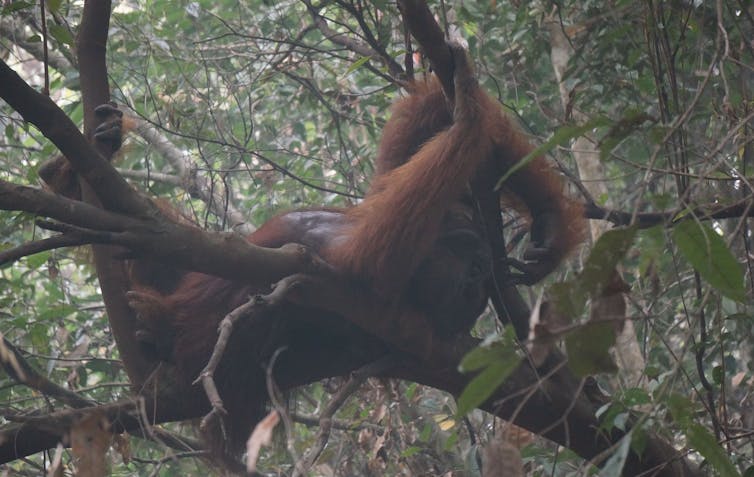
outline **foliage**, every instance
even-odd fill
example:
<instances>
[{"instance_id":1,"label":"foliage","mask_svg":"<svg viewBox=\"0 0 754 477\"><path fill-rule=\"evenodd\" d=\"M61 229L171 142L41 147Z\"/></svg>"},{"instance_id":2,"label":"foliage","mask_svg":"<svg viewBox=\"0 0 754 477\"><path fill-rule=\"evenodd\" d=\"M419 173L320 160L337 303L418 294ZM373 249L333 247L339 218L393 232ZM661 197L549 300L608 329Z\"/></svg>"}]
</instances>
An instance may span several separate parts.
<instances>
[{"instance_id":1,"label":"foliage","mask_svg":"<svg viewBox=\"0 0 754 477\"><path fill-rule=\"evenodd\" d=\"M596 147L610 194L593 198L596 203L631 214L666 211L669 217L658 226L621 228L596 243L581 275L568 267L532 293L568 302L569 328L557 332L582 375L613 368L606 351L616 339L611 324L589 322L585 310L617 263L630 287L627 316L633 321L645 366L639 383L620 372L595 378L613 399L599 413L605 431L626 428L630 413L638 413L638 424L615 450L602 472L618 476L629 448L641 448L645 432L658 432L718 475L751 475L754 378L751 225L740 215L705 221L703 211L752 199L752 43L754 10L743 2L677 2L603 2L433 2L467 38L483 84L554 159L575 176L570 144L585 135ZM117 165L137 186L154 196L167 197L203 226L222 230L232 225L227 209L239 210L255 226L281 210L312 205L347 205L364 193L382 124L400 90L380 58L357 53L319 29L305 2L124 0L116 2L110 28L108 65L114 97L163 134L191 168L182 178L157 145L134 133ZM488 438L499 421L474 410L463 427L461 417L486 399L520 360L521 349L489 315L477 325L476 333L496 344L476 351L461 366L481 372L456 405L450 396L409 382L370 381L338 411L336 429L312 473L323 475L477 475L477 442ZM109 333L98 286L85 250L61 249L32 255L0 270L0 332L46 377L100 403L128 396L128 384ZM406 48L399 13L392 2L327 1L317 6L330 28L350 39L381 49L401 65ZM76 122L82 119L73 47L82 1L47 2L50 94ZM0 18L0 56L37 87L44 85L38 2L5 1ZM57 153L49 142L1 105L0 178L22 184L36 184L39 165ZM197 475L208 472L205 462L190 454L166 458L171 451L157 442L133 438L128 464L113 457L112 475ZM542 439L528 439L521 451L529 475L582 475L595 471L592 465ZM317 441L317 414L337 390L338 379L310 385L294 396L295 448L300 453ZM4 416L52 410L53 403L2 374L0 392ZM0 214L0 249L8 249L44 235L28 214L4 212ZM553 72L548 21L572 35L572 55L560 84ZM269 473L290 471L291 457L284 445L264 451L259 467ZM10 463L3 469L15 475L39 475L44 457ZM206 179L217 203L207 203L189 183L194 176ZM511 256L522 256L525 245L514 241ZM560 87L565 88L569 102L563 105Z\"/></svg>"}]
</instances>

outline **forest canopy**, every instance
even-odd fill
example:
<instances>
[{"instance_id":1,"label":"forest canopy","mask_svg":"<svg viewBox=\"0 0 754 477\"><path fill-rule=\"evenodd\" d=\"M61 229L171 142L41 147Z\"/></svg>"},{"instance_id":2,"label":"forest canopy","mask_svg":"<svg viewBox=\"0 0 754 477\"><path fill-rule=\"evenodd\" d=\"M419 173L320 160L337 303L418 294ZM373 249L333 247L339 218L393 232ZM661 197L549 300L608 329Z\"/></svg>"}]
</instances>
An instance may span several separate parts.
<instances>
[{"instance_id":1,"label":"forest canopy","mask_svg":"<svg viewBox=\"0 0 754 477\"><path fill-rule=\"evenodd\" d=\"M256 1L9 1L0 9L0 230L0 363L0 470L15 475L194 475L225 471L278 475L753 475L754 396L751 244L754 11L746 2L590 2ZM466 188L484 243L460 241L492 262L484 284L486 308L470 332L437 333L428 309L443 311L443 295L418 312L341 277L310 248L269 241L253 247L244 238L283 211L346 208L362 203L374 173L378 143L395 101L406 96L412 82L436 74L452 105L454 64L446 39L464 40L480 86L537 148L509 171L483 168ZM497 197L543 154L589 221L583 245L545 279L533 285L524 279L540 223L552 228L552 218ZM170 353L175 332L163 299L185 286L187 276L197 279L192 298L206 295L210 325L198 331L219 361L197 354L200 370L187 380ZM258 417L259 424L243 430L244 452L223 453L238 407ZM260 399L233 408L222 380ZM49 183L60 167L77 180ZM219 277L210 288L191 271ZM117 141L101 131L114 121L118 124ZM137 282L131 264L147 264ZM227 313L222 307L235 299L244 304ZM97 106L113 101L121 113ZM131 131L120 145L120 126ZM227 283L243 284L227 294ZM159 317L147 327L143 316ZM268 446L272 430L281 437Z\"/></svg>"}]
</instances>

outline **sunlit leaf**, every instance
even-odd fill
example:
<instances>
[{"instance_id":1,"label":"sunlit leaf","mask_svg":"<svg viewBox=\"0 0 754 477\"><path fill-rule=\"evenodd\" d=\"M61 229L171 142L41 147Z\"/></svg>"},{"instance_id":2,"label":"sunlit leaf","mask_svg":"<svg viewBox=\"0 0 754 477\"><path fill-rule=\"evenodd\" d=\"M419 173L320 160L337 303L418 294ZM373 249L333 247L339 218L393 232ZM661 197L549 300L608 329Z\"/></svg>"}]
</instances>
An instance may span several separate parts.
<instances>
[{"instance_id":1,"label":"sunlit leaf","mask_svg":"<svg viewBox=\"0 0 754 477\"><path fill-rule=\"evenodd\" d=\"M417 446L409 446L401 453L401 457L406 458L410 457L418 453L423 449Z\"/></svg>"},{"instance_id":2,"label":"sunlit leaf","mask_svg":"<svg viewBox=\"0 0 754 477\"><path fill-rule=\"evenodd\" d=\"M31 269L37 269L41 267L46 264L50 257L50 251L42 252L27 256L25 259L27 266Z\"/></svg>"}]
</instances>

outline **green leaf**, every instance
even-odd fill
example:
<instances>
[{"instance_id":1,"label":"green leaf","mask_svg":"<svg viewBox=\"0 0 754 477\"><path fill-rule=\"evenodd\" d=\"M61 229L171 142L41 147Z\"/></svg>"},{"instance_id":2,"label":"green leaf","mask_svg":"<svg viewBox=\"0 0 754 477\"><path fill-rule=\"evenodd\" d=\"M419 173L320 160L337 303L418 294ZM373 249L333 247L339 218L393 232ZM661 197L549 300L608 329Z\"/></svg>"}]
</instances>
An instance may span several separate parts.
<instances>
[{"instance_id":1,"label":"green leaf","mask_svg":"<svg viewBox=\"0 0 754 477\"><path fill-rule=\"evenodd\" d=\"M673 418L676 422L685 427L687 423L691 421L695 409L693 403L686 397L679 394L672 394L668 399L667 404Z\"/></svg>"},{"instance_id":2,"label":"green leaf","mask_svg":"<svg viewBox=\"0 0 754 477\"><path fill-rule=\"evenodd\" d=\"M71 315L77 311L76 307L70 304L61 303L47 308L43 308L38 312L37 317L40 321L48 322L49 321L67 317Z\"/></svg>"},{"instance_id":3,"label":"green leaf","mask_svg":"<svg viewBox=\"0 0 754 477\"><path fill-rule=\"evenodd\" d=\"M52 25L49 27L49 31L52 37L56 39L59 43L68 45L73 47L74 41L73 37L68 29L60 25Z\"/></svg>"},{"instance_id":4,"label":"green leaf","mask_svg":"<svg viewBox=\"0 0 754 477\"><path fill-rule=\"evenodd\" d=\"M31 341L36 351L46 351L50 344L49 336L48 331L48 327L41 323L34 323L30 328L28 332Z\"/></svg>"},{"instance_id":5,"label":"green leaf","mask_svg":"<svg viewBox=\"0 0 754 477\"><path fill-rule=\"evenodd\" d=\"M632 450L638 455L642 455L646 449L648 442L648 435L646 431L644 426L633 427L632 432L631 446Z\"/></svg>"},{"instance_id":6,"label":"green leaf","mask_svg":"<svg viewBox=\"0 0 754 477\"><path fill-rule=\"evenodd\" d=\"M369 56L364 56L355 61L347 70L344 75L345 77L362 66L372 58Z\"/></svg>"},{"instance_id":7,"label":"green leaf","mask_svg":"<svg viewBox=\"0 0 754 477\"><path fill-rule=\"evenodd\" d=\"M509 350L501 343L498 342L491 345L481 345L475 348L466 354L459 365L459 371L466 372L475 371L490 365L497 361L505 358Z\"/></svg>"},{"instance_id":8,"label":"green leaf","mask_svg":"<svg viewBox=\"0 0 754 477\"><path fill-rule=\"evenodd\" d=\"M429 442L429 440L432 434L432 426L430 422L426 422L418 438L419 442L425 443Z\"/></svg>"},{"instance_id":9,"label":"green leaf","mask_svg":"<svg viewBox=\"0 0 754 477\"><path fill-rule=\"evenodd\" d=\"M443 450L448 451L452 449L456 444L458 442L458 438L459 438L457 430L453 430L450 434L448 438L445 442L443 446Z\"/></svg>"},{"instance_id":10,"label":"green leaf","mask_svg":"<svg viewBox=\"0 0 754 477\"><path fill-rule=\"evenodd\" d=\"M582 135L591 130L598 127L602 127L610 124L610 119L603 117L597 117L581 125L568 125L562 126L556 130L552 137L521 159L507 171L497 183L495 189L500 189L505 181L518 170L524 167L536 158L550 151L556 147Z\"/></svg>"},{"instance_id":11,"label":"green leaf","mask_svg":"<svg viewBox=\"0 0 754 477\"><path fill-rule=\"evenodd\" d=\"M514 350L510 350L506 357L488 366L474 378L468 384L458 399L458 405L457 416L463 416L486 401L494 392L508 377L518 365L521 359Z\"/></svg>"},{"instance_id":12,"label":"green leaf","mask_svg":"<svg viewBox=\"0 0 754 477\"><path fill-rule=\"evenodd\" d=\"M639 388L629 388L623 392L622 401L625 405L629 407L636 406L640 406L651 403L651 399L646 390Z\"/></svg>"},{"instance_id":13,"label":"green leaf","mask_svg":"<svg viewBox=\"0 0 754 477\"><path fill-rule=\"evenodd\" d=\"M601 235L595 244L578 278L583 290L588 291L591 296L600 296L605 286L609 284L619 262L623 259L633 243L637 230L635 226L612 229Z\"/></svg>"},{"instance_id":14,"label":"green leaf","mask_svg":"<svg viewBox=\"0 0 754 477\"><path fill-rule=\"evenodd\" d=\"M62 0L46 0L46 3L48 6L49 11L55 13L60 11L60 7L62 4Z\"/></svg>"},{"instance_id":15,"label":"green leaf","mask_svg":"<svg viewBox=\"0 0 754 477\"><path fill-rule=\"evenodd\" d=\"M407 448L401 453L401 457L405 458L410 457L420 452L421 448L417 446L411 446Z\"/></svg>"},{"instance_id":16,"label":"green leaf","mask_svg":"<svg viewBox=\"0 0 754 477\"><path fill-rule=\"evenodd\" d=\"M626 114L610 128L609 132L601 139L599 144L600 152L600 160L604 161L612 150L646 121L654 121L651 116L642 111L631 111Z\"/></svg>"},{"instance_id":17,"label":"green leaf","mask_svg":"<svg viewBox=\"0 0 754 477\"><path fill-rule=\"evenodd\" d=\"M34 6L34 2L24 1L14 1L4 6L0 12L1 15L6 15L20 10L29 8Z\"/></svg>"},{"instance_id":18,"label":"green leaf","mask_svg":"<svg viewBox=\"0 0 754 477\"><path fill-rule=\"evenodd\" d=\"M676 225L672 234L673 239L681 253L708 283L726 297L744 303L745 297L744 276L740 266L720 235L710 228L694 220L685 220Z\"/></svg>"},{"instance_id":19,"label":"green leaf","mask_svg":"<svg viewBox=\"0 0 754 477\"><path fill-rule=\"evenodd\" d=\"M415 383L409 383L406 388L404 394L407 400L412 400L418 388L417 384Z\"/></svg>"},{"instance_id":20,"label":"green leaf","mask_svg":"<svg viewBox=\"0 0 754 477\"><path fill-rule=\"evenodd\" d=\"M515 332L512 326L507 326L498 340L488 343L483 343L466 354L459 365L459 371L464 372L475 371L490 365L499 360L505 360L511 351L517 348Z\"/></svg>"},{"instance_id":21,"label":"green leaf","mask_svg":"<svg viewBox=\"0 0 754 477\"><path fill-rule=\"evenodd\" d=\"M602 430L609 431L616 427L616 423L619 415L627 413L627 408L621 403L614 402L612 403L601 407L596 414L600 421L600 426L598 427Z\"/></svg>"},{"instance_id":22,"label":"green leaf","mask_svg":"<svg viewBox=\"0 0 754 477\"><path fill-rule=\"evenodd\" d=\"M699 424L690 422L686 429L686 435L690 446L697 450L711 465L718 472L721 477L740 477L740 474L734 465L727 456L727 452L720 446L712 434L706 428Z\"/></svg>"},{"instance_id":23,"label":"green leaf","mask_svg":"<svg viewBox=\"0 0 754 477\"><path fill-rule=\"evenodd\" d=\"M615 344L615 331L614 324L602 322L589 322L566 336L565 342L569 365L576 375L582 377L604 372L614 373L618 369L609 352L610 348Z\"/></svg>"},{"instance_id":24,"label":"green leaf","mask_svg":"<svg viewBox=\"0 0 754 477\"><path fill-rule=\"evenodd\" d=\"M30 269L35 270L41 267L46 264L52 254L48 251L44 251L46 252L42 252L27 256L25 259L27 265Z\"/></svg>"},{"instance_id":25,"label":"green leaf","mask_svg":"<svg viewBox=\"0 0 754 477\"><path fill-rule=\"evenodd\" d=\"M552 303L559 312L572 319L581 315L584 310L588 297L600 297L605 287L614 282L614 276L616 267L625 256L632 245L638 229L636 226L613 229L603 234L595 244L584 266L583 270L577 277L570 281L552 285L548 291Z\"/></svg>"},{"instance_id":26,"label":"green leaf","mask_svg":"<svg viewBox=\"0 0 754 477\"><path fill-rule=\"evenodd\" d=\"M550 301L557 311L571 320L581 315L586 305L587 299L587 295L576 278L575 280L554 284L549 288L548 293L550 297Z\"/></svg>"}]
</instances>

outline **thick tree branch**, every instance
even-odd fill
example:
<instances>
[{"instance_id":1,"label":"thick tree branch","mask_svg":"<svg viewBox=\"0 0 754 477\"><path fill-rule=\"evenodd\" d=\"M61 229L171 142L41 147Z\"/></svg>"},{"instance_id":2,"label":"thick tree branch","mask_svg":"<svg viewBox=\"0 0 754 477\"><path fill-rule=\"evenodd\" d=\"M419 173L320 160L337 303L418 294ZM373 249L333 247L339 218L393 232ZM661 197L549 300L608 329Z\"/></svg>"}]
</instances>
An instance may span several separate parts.
<instances>
[{"instance_id":1,"label":"thick tree branch","mask_svg":"<svg viewBox=\"0 0 754 477\"><path fill-rule=\"evenodd\" d=\"M94 405L95 403L74 392L62 387L51 381L36 371L26 360L17 348L4 337L0 345L0 361L4 370L11 378L17 382L25 385L45 395L50 396L72 407L77 408L85 407Z\"/></svg>"},{"instance_id":2,"label":"thick tree branch","mask_svg":"<svg viewBox=\"0 0 754 477\"><path fill-rule=\"evenodd\" d=\"M13 262L21 258L42 252L67 247L84 245L90 242L83 237L71 235L64 236L60 235L31 242L0 252L0 266Z\"/></svg>"},{"instance_id":3,"label":"thick tree branch","mask_svg":"<svg viewBox=\"0 0 754 477\"><path fill-rule=\"evenodd\" d=\"M439 79L445 92L451 99L454 95L453 76L453 61L450 51L447 47L444 33L434 18L425 1L421 0L399 0L398 5L408 29L420 45L430 62L435 73Z\"/></svg>"},{"instance_id":4,"label":"thick tree branch","mask_svg":"<svg viewBox=\"0 0 754 477\"><path fill-rule=\"evenodd\" d=\"M91 185L107 209L133 213L141 213L148 208L147 202L137 194L107 161L95 150L65 113L48 97L35 91L4 62L0 62L0 83L4 84L0 91L0 96L28 122L37 127L47 138L51 140L70 161L75 170Z\"/></svg>"},{"instance_id":5,"label":"thick tree branch","mask_svg":"<svg viewBox=\"0 0 754 477\"><path fill-rule=\"evenodd\" d=\"M165 220L149 201L133 193L107 162L84 139L50 101L42 101L28 86L14 82L11 106L24 109L29 118L68 155L110 212L27 188L5 184L0 190L0 203L63 220L77 234L120 243L140 252L192 268L250 283L263 284L263 278L283 277L299 271L320 272L326 268L297 249L274 251L252 247L237 235L203 233L197 228ZM448 343L433 336L426 317L404 310L399 312L369 291L325 274L325 276L298 275L285 278L286 300L320 311L344 330L350 330L342 318L366 331L368 343L378 345L364 351L360 358L376 360L384 355L387 343L406 354L405 359L383 374L408 379L459 394L472 378L456 371L460 358L479 343L467 336ZM553 353L538 370L524 362L483 407L571 448L586 458L595 458L626 435L616 429L609 435L603 433L595 414L596 407L582 391L581 383L567 370L561 357ZM78 42L87 131L92 131L95 124L92 107L109 99L104 61L109 2L88 0ZM144 414L121 404L104 408L112 420L128 408L120 428L136 429L146 422L161 422L200 416L209 410L198 388L185 389L168 384L159 386L155 407L147 406ZM284 390L329 376L346 374L361 364L343 360L344 351L333 346L317 348L315 361L311 349L291 350L291 357L275 367L276 381ZM442 32L424 3L404 0L400 3L408 25L424 48L447 91L452 91L452 66ZM99 248L97 267L112 322L120 327L119 350L128 339L135 322L126 304L115 311L111 299L123 301L127 284L112 250L102 254ZM53 445L60 436L47 431L43 421L34 418L0 436L0 460L25 455ZM675 455L671 447L650 435L647 453L641 457L630 454L626 472L634 474L663 463ZM499 289L503 310L514 323L529 313L514 288ZM499 209L487 195L480 195L485 215L499 217ZM6 65L0 72L3 98L8 90L6 78L15 81ZM145 367L129 374L135 383L143 382L149 368ZM489 220L490 236L502 236L498 220ZM661 475L681 475L682 461L669 468ZM63 428L72 414L51 417ZM161 380L170 376L170 372L155 373ZM26 197L32 205L20 205L19 198ZM65 208L77 206L75 214ZM95 214L105 222L94 221Z\"/></svg>"},{"instance_id":6,"label":"thick tree branch","mask_svg":"<svg viewBox=\"0 0 754 477\"><path fill-rule=\"evenodd\" d=\"M139 221L128 216L106 211L85 203L69 199L34 187L19 185L0 180L0 210L22 211L54 219L88 229L116 232L122 232L131 227L138 226Z\"/></svg>"},{"instance_id":7,"label":"thick tree branch","mask_svg":"<svg viewBox=\"0 0 754 477\"><path fill-rule=\"evenodd\" d=\"M192 225L175 222L161 215L134 217L108 211L35 188L0 181L0 209L25 211L58 220L69 227L73 226L79 240L89 243L107 243L125 246L138 255L151 257L164 263L265 287L285 277L298 273L319 273L328 268L324 263L312 256L302 247L294 245L273 249L254 246L239 234L206 232ZM59 231L73 230L62 227L54 227Z\"/></svg>"},{"instance_id":8,"label":"thick tree branch","mask_svg":"<svg viewBox=\"0 0 754 477\"><path fill-rule=\"evenodd\" d=\"M95 268L112 333L133 388L147 394L153 389L143 384L151 378L153 384L160 375L152 374L157 364L144 354L134 332L139 325L138 318L127 302L126 292L131 288L125 267L117 258L125 252L117 247L94 245L92 248ZM92 139L92 133L100 123L94 110L97 106L111 101L105 57L111 6L111 0L86 0L76 41L76 51L79 62L79 76L84 114L84 128L87 138ZM84 180L80 182L82 198L85 202L112 210L112 200L78 168L73 157L62 150L76 171ZM108 176L117 175L109 161L114 151L99 141L94 141L94 147L108 162L100 168ZM121 197L130 198L137 194L129 187L121 188L113 198L117 202ZM129 199L134 201L134 208L126 209L133 213L156 213L149 206L141 207L137 200ZM111 179L119 184L126 181L121 176ZM165 398L157 402L161 406L172 400Z\"/></svg>"},{"instance_id":9,"label":"thick tree branch","mask_svg":"<svg viewBox=\"0 0 754 477\"><path fill-rule=\"evenodd\" d=\"M153 440L180 451L193 451L203 447L194 441L151 426L160 422L168 422L154 417L150 405L141 410L139 401L121 401L104 405L71 409L43 415L29 416L4 416L19 423L0 429L0 463L6 463L54 447L65 438L71 425L92 412L101 413L112 425L112 430L117 433L126 431L143 438ZM192 417L187 415L184 419Z\"/></svg>"}]
</instances>

